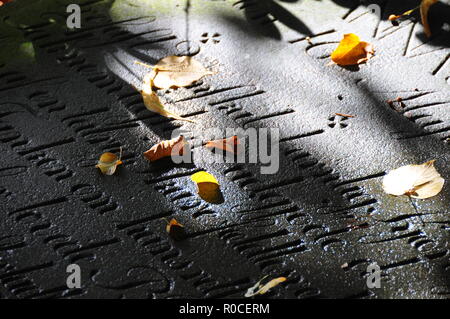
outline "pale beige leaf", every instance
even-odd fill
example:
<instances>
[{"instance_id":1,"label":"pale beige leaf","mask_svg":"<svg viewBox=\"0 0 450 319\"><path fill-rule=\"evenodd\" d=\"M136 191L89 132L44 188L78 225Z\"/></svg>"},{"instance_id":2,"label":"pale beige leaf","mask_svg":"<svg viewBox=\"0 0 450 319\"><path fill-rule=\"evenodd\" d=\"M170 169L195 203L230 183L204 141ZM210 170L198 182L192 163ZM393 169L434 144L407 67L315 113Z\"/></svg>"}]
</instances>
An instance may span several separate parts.
<instances>
[{"instance_id":1,"label":"pale beige leaf","mask_svg":"<svg viewBox=\"0 0 450 319\"><path fill-rule=\"evenodd\" d=\"M145 88L141 92L143 99L145 105L147 109L151 111L159 114L168 118L172 118L173 119L186 121L190 122L194 122L194 121L187 119L184 118L179 115L172 112L168 111L165 107L161 102L158 95L153 91L150 89Z\"/></svg>"},{"instance_id":2,"label":"pale beige leaf","mask_svg":"<svg viewBox=\"0 0 450 319\"><path fill-rule=\"evenodd\" d=\"M163 89L168 89L172 87L183 87L188 86L205 76L213 74L213 72L207 70L200 62L189 56L169 56L160 60L154 67L150 75L153 79L153 83L155 87Z\"/></svg>"},{"instance_id":3,"label":"pale beige leaf","mask_svg":"<svg viewBox=\"0 0 450 319\"><path fill-rule=\"evenodd\" d=\"M251 297L257 294L257 292L260 288L261 287L260 283L266 278L269 276L265 276L260 280L253 286L249 288L244 296L247 297Z\"/></svg>"},{"instance_id":4,"label":"pale beige leaf","mask_svg":"<svg viewBox=\"0 0 450 319\"><path fill-rule=\"evenodd\" d=\"M96 166L98 168L101 170L102 174L107 175L112 175L115 173L117 166L122 164L121 158L116 155L116 154L108 152L106 152L101 155L99 160Z\"/></svg>"},{"instance_id":5,"label":"pale beige leaf","mask_svg":"<svg viewBox=\"0 0 450 319\"><path fill-rule=\"evenodd\" d=\"M386 193L397 196L406 195L416 198L425 199L437 195L442 189L445 181L437 171L434 166L434 160L433 160L420 165L406 165L391 171L383 178L383 188Z\"/></svg>"},{"instance_id":6,"label":"pale beige leaf","mask_svg":"<svg viewBox=\"0 0 450 319\"><path fill-rule=\"evenodd\" d=\"M274 287L283 282L287 280L286 279L285 277L281 277L273 279L267 283L259 290L258 291L259 294L264 294L269 290Z\"/></svg>"},{"instance_id":7,"label":"pale beige leaf","mask_svg":"<svg viewBox=\"0 0 450 319\"><path fill-rule=\"evenodd\" d=\"M267 275L252 287L248 289L245 295L245 297L251 297L256 295L259 294L261 295L267 293L267 291L285 281L286 281L286 277L279 277L271 280L265 284L263 285L260 284L263 279L267 277ZM258 289L256 292L254 290Z\"/></svg>"}]
</instances>

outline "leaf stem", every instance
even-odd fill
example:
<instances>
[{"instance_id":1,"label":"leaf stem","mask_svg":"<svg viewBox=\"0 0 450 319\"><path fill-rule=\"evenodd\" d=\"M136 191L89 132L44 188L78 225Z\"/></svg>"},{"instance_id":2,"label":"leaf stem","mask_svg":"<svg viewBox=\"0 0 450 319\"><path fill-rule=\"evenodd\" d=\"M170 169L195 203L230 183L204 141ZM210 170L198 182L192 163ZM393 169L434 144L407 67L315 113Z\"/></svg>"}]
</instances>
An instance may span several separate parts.
<instances>
[{"instance_id":1,"label":"leaf stem","mask_svg":"<svg viewBox=\"0 0 450 319\"><path fill-rule=\"evenodd\" d=\"M138 61L134 61L135 64L138 64L144 66L148 68L152 68L152 69L156 67L152 65L151 65Z\"/></svg>"}]
</instances>

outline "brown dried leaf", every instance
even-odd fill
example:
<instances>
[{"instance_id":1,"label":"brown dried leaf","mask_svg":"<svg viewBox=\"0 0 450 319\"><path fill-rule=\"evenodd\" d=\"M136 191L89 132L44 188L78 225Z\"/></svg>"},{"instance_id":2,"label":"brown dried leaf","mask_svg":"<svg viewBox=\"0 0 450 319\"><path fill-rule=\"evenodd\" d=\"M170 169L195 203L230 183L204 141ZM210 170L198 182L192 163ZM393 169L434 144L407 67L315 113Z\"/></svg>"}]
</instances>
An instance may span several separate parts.
<instances>
[{"instance_id":1,"label":"brown dried leaf","mask_svg":"<svg viewBox=\"0 0 450 319\"><path fill-rule=\"evenodd\" d=\"M187 142L181 134L180 136L170 140L166 140L159 143L155 145L145 152L144 153L144 157L148 159L148 160L152 162L160 159L165 157L183 155Z\"/></svg>"},{"instance_id":2,"label":"brown dried leaf","mask_svg":"<svg viewBox=\"0 0 450 319\"><path fill-rule=\"evenodd\" d=\"M421 4L420 5L420 10L421 18L424 29L425 34L429 37L432 35L428 20L428 14L430 7L438 1L439 0L422 0Z\"/></svg>"},{"instance_id":3,"label":"brown dried leaf","mask_svg":"<svg viewBox=\"0 0 450 319\"><path fill-rule=\"evenodd\" d=\"M0 2L0 6L2 6L2 5L13 1L14 0L1 0Z\"/></svg>"},{"instance_id":4,"label":"brown dried leaf","mask_svg":"<svg viewBox=\"0 0 450 319\"><path fill-rule=\"evenodd\" d=\"M206 143L205 147L210 148L214 148L221 149L234 154L239 153L239 149L237 147L240 143L238 136L234 136L224 139L209 141Z\"/></svg>"}]
</instances>

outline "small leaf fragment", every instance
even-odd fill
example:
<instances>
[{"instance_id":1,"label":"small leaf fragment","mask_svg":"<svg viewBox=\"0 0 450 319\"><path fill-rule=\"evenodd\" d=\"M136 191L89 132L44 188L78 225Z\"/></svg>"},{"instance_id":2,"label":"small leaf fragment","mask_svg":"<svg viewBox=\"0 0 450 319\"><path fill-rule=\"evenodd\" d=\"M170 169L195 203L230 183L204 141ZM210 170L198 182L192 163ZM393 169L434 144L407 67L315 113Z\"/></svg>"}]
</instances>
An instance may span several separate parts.
<instances>
[{"instance_id":1,"label":"small leaf fragment","mask_svg":"<svg viewBox=\"0 0 450 319\"><path fill-rule=\"evenodd\" d=\"M197 185L198 191L199 196L206 201L213 203L217 203L221 201L221 194L219 184L214 176L204 171L200 171L192 175L191 178Z\"/></svg>"},{"instance_id":2,"label":"small leaf fragment","mask_svg":"<svg viewBox=\"0 0 450 319\"><path fill-rule=\"evenodd\" d=\"M190 85L204 76L214 74L213 72L207 70L200 62L189 56L169 56L162 59L153 67L152 74L155 87L163 89L168 89L172 87L184 87Z\"/></svg>"},{"instance_id":3,"label":"small leaf fragment","mask_svg":"<svg viewBox=\"0 0 450 319\"><path fill-rule=\"evenodd\" d=\"M276 286L285 281L286 281L286 277L279 277L271 280L265 284L263 285L260 284L264 278L268 277L266 276L253 286L253 287L249 288L244 296L247 297L251 297L259 294L262 295L266 293L272 288Z\"/></svg>"},{"instance_id":4,"label":"small leaf fragment","mask_svg":"<svg viewBox=\"0 0 450 319\"><path fill-rule=\"evenodd\" d=\"M442 189L445 181L437 171L434 166L435 159L420 165L406 165L391 171L383 178L383 188L386 193L397 196L406 195L415 198L423 199L432 197L438 194Z\"/></svg>"},{"instance_id":5,"label":"small leaf fragment","mask_svg":"<svg viewBox=\"0 0 450 319\"><path fill-rule=\"evenodd\" d=\"M399 15L397 15L391 14L388 18L388 20L392 22L396 21L396 20L404 17L407 16L411 15L417 8L416 8L409 10Z\"/></svg>"},{"instance_id":6,"label":"small leaf fragment","mask_svg":"<svg viewBox=\"0 0 450 319\"><path fill-rule=\"evenodd\" d=\"M389 21L394 21L402 17L402 15L397 15L391 14L388 18Z\"/></svg>"},{"instance_id":7,"label":"small leaf fragment","mask_svg":"<svg viewBox=\"0 0 450 319\"><path fill-rule=\"evenodd\" d=\"M176 219L172 218L166 226L166 231L169 235L169 236L175 240L181 240L185 238L186 234L184 229L184 225L180 224Z\"/></svg>"},{"instance_id":8,"label":"small leaf fragment","mask_svg":"<svg viewBox=\"0 0 450 319\"><path fill-rule=\"evenodd\" d=\"M99 168L104 175L113 175L115 172L118 165L122 164L121 158L116 155L116 154L108 152L106 152L101 155L96 167Z\"/></svg>"},{"instance_id":9,"label":"small leaf fragment","mask_svg":"<svg viewBox=\"0 0 450 319\"><path fill-rule=\"evenodd\" d=\"M244 296L247 297L251 297L257 294L257 291L262 287L261 283L264 279L268 277L268 274L261 279L253 286L248 289Z\"/></svg>"},{"instance_id":10,"label":"small leaf fragment","mask_svg":"<svg viewBox=\"0 0 450 319\"><path fill-rule=\"evenodd\" d=\"M166 140L159 143L153 146L143 154L145 158L152 162L160 159L166 157L183 155L185 151L185 147L187 143L183 135L170 140Z\"/></svg>"},{"instance_id":11,"label":"small leaf fragment","mask_svg":"<svg viewBox=\"0 0 450 319\"><path fill-rule=\"evenodd\" d=\"M205 147L210 148L214 148L221 149L234 154L239 153L239 150L237 146L241 143L240 142L237 135L224 139L208 141L205 145Z\"/></svg>"},{"instance_id":12,"label":"small leaf fragment","mask_svg":"<svg viewBox=\"0 0 450 319\"><path fill-rule=\"evenodd\" d=\"M424 29L424 31L427 36L427 37L431 37L432 34L428 20L428 14L430 7L438 1L439 0L422 0L421 4L420 5L420 10L421 18Z\"/></svg>"},{"instance_id":13,"label":"small leaf fragment","mask_svg":"<svg viewBox=\"0 0 450 319\"><path fill-rule=\"evenodd\" d=\"M0 6L2 6L2 5L13 1L14 0L1 0L0 2Z\"/></svg>"},{"instance_id":14,"label":"small leaf fragment","mask_svg":"<svg viewBox=\"0 0 450 319\"><path fill-rule=\"evenodd\" d=\"M332 53L331 58L334 63L344 66L360 64L369 60L374 54L374 50L372 44L365 42L361 41L357 35L351 33L349 34L345 34L339 45L336 50Z\"/></svg>"}]
</instances>

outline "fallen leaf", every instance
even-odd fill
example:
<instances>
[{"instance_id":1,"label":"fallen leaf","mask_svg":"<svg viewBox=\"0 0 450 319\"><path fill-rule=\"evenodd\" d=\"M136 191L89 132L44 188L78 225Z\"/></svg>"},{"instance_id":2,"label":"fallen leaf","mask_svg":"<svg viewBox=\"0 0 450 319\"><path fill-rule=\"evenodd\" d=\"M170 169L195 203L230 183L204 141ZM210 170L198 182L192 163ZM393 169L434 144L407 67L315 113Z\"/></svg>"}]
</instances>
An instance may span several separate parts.
<instances>
[{"instance_id":1,"label":"fallen leaf","mask_svg":"<svg viewBox=\"0 0 450 319\"><path fill-rule=\"evenodd\" d=\"M204 76L214 74L213 72L207 70L200 62L189 56L169 56L162 59L153 67L152 74L154 86L163 89L168 89L172 87L182 87L190 85Z\"/></svg>"},{"instance_id":2,"label":"fallen leaf","mask_svg":"<svg viewBox=\"0 0 450 319\"><path fill-rule=\"evenodd\" d=\"M180 136L170 140L166 140L159 143L153 146L148 150L144 153L144 157L148 159L148 160L152 162L160 159L165 157L183 155L185 150L187 143L182 134Z\"/></svg>"},{"instance_id":3,"label":"fallen leaf","mask_svg":"<svg viewBox=\"0 0 450 319\"><path fill-rule=\"evenodd\" d=\"M260 280L253 286L249 288L244 296L247 297L251 297L257 294L257 290L258 290L263 286L259 284L264 280L264 279L268 277L268 276L269 275L265 276Z\"/></svg>"},{"instance_id":4,"label":"fallen leaf","mask_svg":"<svg viewBox=\"0 0 450 319\"><path fill-rule=\"evenodd\" d=\"M224 139L209 141L205 144L205 147L210 148L214 148L221 149L234 154L239 152L238 148L237 147L240 143L238 136L234 136Z\"/></svg>"},{"instance_id":5,"label":"fallen leaf","mask_svg":"<svg viewBox=\"0 0 450 319\"><path fill-rule=\"evenodd\" d=\"M184 118L172 112L168 111L165 107L161 102L158 95L152 89L151 83L148 87L144 85L142 90L140 92L143 98L144 104L148 110L159 114L168 118L169 118L191 122L195 122Z\"/></svg>"},{"instance_id":6,"label":"fallen leaf","mask_svg":"<svg viewBox=\"0 0 450 319\"><path fill-rule=\"evenodd\" d=\"M220 190L219 184L214 176L204 171L200 171L192 175L191 178L197 185L198 191L199 196L206 201L213 203L217 203L222 200L222 196Z\"/></svg>"},{"instance_id":7,"label":"fallen leaf","mask_svg":"<svg viewBox=\"0 0 450 319\"><path fill-rule=\"evenodd\" d=\"M113 175L115 172L118 165L122 164L121 157L121 153L119 157L115 154L114 153L106 152L101 155L96 167L100 169L103 174L108 175Z\"/></svg>"},{"instance_id":8,"label":"fallen leaf","mask_svg":"<svg viewBox=\"0 0 450 319\"><path fill-rule=\"evenodd\" d=\"M264 294L269 290L274 287L283 282L287 280L286 279L285 277L281 277L273 279L267 283L262 287L261 288L258 292L260 295Z\"/></svg>"},{"instance_id":9,"label":"fallen leaf","mask_svg":"<svg viewBox=\"0 0 450 319\"><path fill-rule=\"evenodd\" d=\"M406 195L414 198L425 199L437 195L442 190L445 180L440 175L435 168L434 165L435 160L432 160L420 165L406 165L391 171L383 178L383 188L386 193L397 196Z\"/></svg>"},{"instance_id":10,"label":"fallen leaf","mask_svg":"<svg viewBox=\"0 0 450 319\"><path fill-rule=\"evenodd\" d=\"M391 14L388 18L388 20L393 22L397 20L398 19L403 18L403 17L411 15L417 8L415 8L410 10L409 10L403 13L404 14L397 15Z\"/></svg>"},{"instance_id":11,"label":"fallen leaf","mask_svg":"<svg viewBox=\"0 0 450 319\"><path fill-rule=\"evenodd\" d=\"M279 277L271 280L264 285L259 284L268 276L263 277L258 283L256 283L253 287L249 288L244 296L247 297L251 297L260 294L260 295L264 294L269 290L274 287L283 282L286 281L286 277Z\"/></svg>"},{"instance_id":12,"label":"fallen leaf","mask_svg":"<svg viewBox=\"0 0 450 319\"><path fill-rule=\"evenodd\" d=\"M421 4L420 5L420 10L421 18L424 29L425 34L429 37L432 35L428 20L428 14L430 7L438 1L439 0L422 0Z\"/></svg>"},{"instance_id":13,"label":"fallen leaf","mask_svg":"<svg viewBox=\"0 0 450 319\"><path fill-rule=\"evenodd\" d=\"M402 15L397 15L391 14L388 18L389 21L394 21L402 17Z\"/></svg>"},{"instance_id":14,"label":"fallen leaf","mask_svg":"<svg viewBox=\"0 0 450 319\"><path fill-rule=\"evenodd\" d=\"M343 117L352 118L357 117L354 115L347 114L341 113L335 113L335 115Z\"/></svg>"},{"instance_id":15,"label":"fallen leaf","mask_svg":"<svg viewBox=\"0 0 450 319\"><path fill-rule=\"evenodd\" d=\"M213 175L208 173L204 171L199 171L191 176L191 179L198 184L205 183L212 183L218 186L219 185L218 182Z\"/></svg>"},{"instance_id":16,"label":"fallen leaf","mask_svg":"<svg viewBox=\"0 0 450 319\"><path fill-rule=\"evenodd\" d=\"M186 235L184 229L184 225L180 224L176 219L172 218L168 223L166 226L166 231L169 235L171 237L175 240L180 240L184 239Z\"/></svg>"},{"instance_id":17,"label":"fallen leaf","mask_svg":"<svg viewBox=\"0 0 450 319\"><path fill-rule=\"evenodd\" d=\"M365 42L361 41L357 35L350 33L352 34L345 34L343 39L340 43L336 50L332 53L331 58L334 63L345 66L359 64L367 61L374 55L374 50L372 44Z\"/></svg>"},{"instance_id":18,"label":"fallen leaf","mask_svg":"<svg viewBox=\"0 0 450 319\"><path fill-rule=\"evenodd\" d=\"M2 6L2 5L13 1L14 0L1 0L0 2L0 6Z\"/></svg>"}]
</instances>

